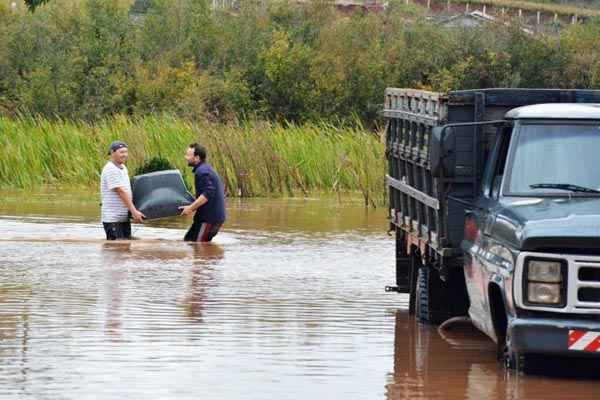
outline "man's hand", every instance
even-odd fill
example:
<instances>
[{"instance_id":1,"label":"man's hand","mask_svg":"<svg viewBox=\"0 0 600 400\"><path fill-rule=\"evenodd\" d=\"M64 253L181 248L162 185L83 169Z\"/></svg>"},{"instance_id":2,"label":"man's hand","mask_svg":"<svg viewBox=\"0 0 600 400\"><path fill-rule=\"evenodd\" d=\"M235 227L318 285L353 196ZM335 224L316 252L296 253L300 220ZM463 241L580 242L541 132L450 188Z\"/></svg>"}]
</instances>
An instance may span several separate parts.
<instances>
[{"instance_id":1,"label":"man's hand","mask_svg":"<svg viewBox=\"0 0 600 400\"><path fill-rule=\"evenodd\" d=\"M179 209L182 210L180 215L191 215L194 211L191 205L187 206L180 206Z\"/></svg>"},{"instance_id":2,"label":"man's hand","mask_svg":"<svg viewBox=\"0 0 600 400\"><path fill-rule=\"evenodd\" d=\"M135 222L142 222L143 218L147 217L137 209L134 209L132 212L132 216Z\"/></svg>"}]
</instances>

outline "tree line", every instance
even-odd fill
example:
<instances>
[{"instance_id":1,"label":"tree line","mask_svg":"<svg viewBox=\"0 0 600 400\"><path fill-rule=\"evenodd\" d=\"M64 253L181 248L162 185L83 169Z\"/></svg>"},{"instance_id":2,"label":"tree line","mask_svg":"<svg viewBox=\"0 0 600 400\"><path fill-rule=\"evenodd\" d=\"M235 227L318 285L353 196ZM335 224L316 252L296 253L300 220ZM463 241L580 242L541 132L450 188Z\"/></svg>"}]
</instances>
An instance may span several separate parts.
<instances>
[{"instance_id":1,"label":"tree line","mask_svg":"<svg viewBox=\"0 0 600 400\"><path fill-rule=\"evenodd\" d=\"M239 11L213 10L208 0L146 0L148 6L143 14L131 13L131 0L53 0L31 12L0 3L0 114L7 116L27 114L53 118L94 121L113 115L141 116L164 113L186 119L223 122L262 119L300 123L322 121L338 123L360 121L370 126L377 123L385 86L410 87L441 91L487 87L544 87L600 89L600 23L593 21L587 24L563 27L557 36L530 35L518 26L499 24L473 28L448 27L429 21L421 8L393 1L384 13L341 13L326 2L316 1L301 5L289 2L242 2Z\"/></svg>"}]
</instances>

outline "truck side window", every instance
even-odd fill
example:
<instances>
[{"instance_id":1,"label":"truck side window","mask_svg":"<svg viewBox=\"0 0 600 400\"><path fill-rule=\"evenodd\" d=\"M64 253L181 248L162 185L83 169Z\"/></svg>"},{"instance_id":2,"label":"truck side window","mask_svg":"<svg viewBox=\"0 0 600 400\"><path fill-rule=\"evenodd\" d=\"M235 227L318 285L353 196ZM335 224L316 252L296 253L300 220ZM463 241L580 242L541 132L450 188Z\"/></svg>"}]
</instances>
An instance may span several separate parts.
<instances>
[{"instance_id":1,"label":"truck side window","mask_svg":"<svg viewBox=\"0 0 600 400\"><path fill-rule=\"evenodd\" d=\"M494 199L498 199L500 192L502 180L504 174L506 161L507 157L510 140L510 134L511 128L504 128L500 137L500 145L499 152L493 175L491 189L490 197Z\"/></svg>"}]
</instances>

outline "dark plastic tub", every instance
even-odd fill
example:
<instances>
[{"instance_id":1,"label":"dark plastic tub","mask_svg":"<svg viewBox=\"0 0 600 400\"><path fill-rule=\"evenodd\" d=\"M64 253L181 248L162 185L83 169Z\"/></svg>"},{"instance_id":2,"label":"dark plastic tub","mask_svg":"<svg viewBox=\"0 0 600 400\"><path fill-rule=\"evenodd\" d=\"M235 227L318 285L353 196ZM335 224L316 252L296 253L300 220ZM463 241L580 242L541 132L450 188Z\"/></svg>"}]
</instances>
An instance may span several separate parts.
<instances>
[{"instance_id":1,"label":"dark plastic tub","mask_svg":"<svg viewBox=\"0 0 600 400\"><path fill-rule=\"evenodd\" d=\"M137 209L145 215L147 219L155 219L175 216L181 214L180 206L185 206L191 204L195 199L193 195L189 193L186 187L182 176L179 170L166 170L135 176L132 181L133 202Z\"/></svg>"}]
</instances>

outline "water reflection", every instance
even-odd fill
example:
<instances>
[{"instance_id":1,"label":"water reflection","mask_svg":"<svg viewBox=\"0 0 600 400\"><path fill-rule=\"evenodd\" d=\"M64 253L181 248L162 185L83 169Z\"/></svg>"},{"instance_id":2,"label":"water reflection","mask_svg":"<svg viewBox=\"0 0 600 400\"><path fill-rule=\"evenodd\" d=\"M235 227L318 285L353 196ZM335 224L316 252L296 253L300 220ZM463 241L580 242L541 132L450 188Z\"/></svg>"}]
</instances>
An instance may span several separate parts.
<instances>
[{"instance_id":1,"label":"water reflection","mask_svg":"<svg viewBox=\"0 0 600 400\"><path fill-rule=\"evenodd\" d=\"M495 345L472 326L462 325L451 328L441 334L433 327L416 322L404 309L395 313L394 367L386 386L386 396L388 400L411 399L468 399L472 400L529 399L590 399L600 397L600 389L597 384L598 370L592 365L573 365L569 359L560 359L558 364L547 363L541 366L535 374L525 375L505 370L495 359ZM571 375L565 370L575 371ZM552 380L547 378L553 374ZM574 378L567 379L569 375Z\"/></svg>"},{"instance_id":2,"label":"water reflection","mask_svg":"<svg viewBox=\"0 0 600 400\"><path fill-rule=\"evenodd\" d=\"M187 295L184 301L186 317L197 322L202 322L202 313L207 296L208 289L216 284L214 273L214 268L224 256L224 249L216 243L191 243L190 245L193 249L193 260L190 275L188 291Z\"/></svg>"},{"instance_id":3,"label":"water reflection","mask_svg":"<svg viewBox=\"0 0 600 400\"><path fill-rule=\"evenodd\" d=\"M480 364L485 372L485 364L495 369L495 357L494 348L485 341L474 341L470 336L477 335L477 331L462 335L462 341L459 346L455 346L441 339L437 331L428 326L419 324L405 311L398 311L395 316L394 365L394 369L391 381L386 387L388 399L428 399L467 398L468 367L474 364Z\"/></svg>"},{"instance_id":4,"label":"water reflection","mask_svg":"<svg viewBox=\"0 0 600 400\"><path fill-rule=\"evenodd\" d=\"M124 255L130 252L132 243L128 241L110 241L102 244L101 257L106 274L107 298L108 296L106 311L105 333L113 340L117 340L121 338L122 317L120 308L122 303L123 289L122 287L128 276L127 271L122 266L122 262Z\"/></svg>"},{"instance_id":5,"label":"water reflection","mask_svg":"<svg viewBox=\"0 0 600 400\"><path fill-rule=\"evenodd\" d=\"M0 307L0 371L7 375L12 376L14 380L22 384L27 380L28 365L29 335L30 323L29 308L26 302L20 304L14 299L18 299L22 293L31 293L30 289L25 286L16 286L2 285L0 288L0 305L13 305L10 307ZM15 359L14 365L7 369L2 368L6 359Z\"/></svg>"},{"instance_id":6,"label":"water reflection","mask_svg":"<svg viewBox=\"0 0 600 400\"><path fill-rule=\"evenodd\" d=\"M223 258L225 253L224 248L215 243L181 243L158 240L136 240L132 241L107 241L102 243L100 257L105 274L106 286L106 309L105 332L112 340L122 339L123 316L121 309L125 296L146 264L151 268L143 273L148 278L152 278L155 282L161 280L161 271L154 270L155 263L177 265L184 274L181 278L187 281L185 294L182 302L184 316L194 322L202 322L202 313L209 289L217 284L214 277L215 267ZM151 299L137 299L145 302ZM152 281L145 281L144 286ZM163 297L160 302L165 302Z\"/></svg>"}]
</instances>

